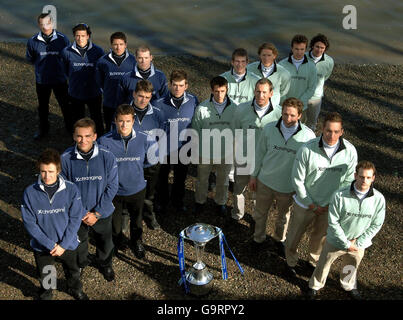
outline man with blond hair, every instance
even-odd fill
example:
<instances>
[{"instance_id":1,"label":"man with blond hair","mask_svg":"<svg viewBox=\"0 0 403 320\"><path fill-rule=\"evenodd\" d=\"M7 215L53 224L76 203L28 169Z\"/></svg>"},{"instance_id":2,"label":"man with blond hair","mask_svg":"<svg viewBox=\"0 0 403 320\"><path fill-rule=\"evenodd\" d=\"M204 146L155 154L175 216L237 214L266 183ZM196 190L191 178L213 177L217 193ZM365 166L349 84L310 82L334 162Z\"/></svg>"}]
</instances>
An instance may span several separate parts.
<instances>
[{"instance_id":1,"label":"man with blond hair","mask_svg":"<svg viewBox=\"0 0 403 320\"><path fill-rule=\"evenodd\" d=\"M264 78L268 79L272 82L273 86L273 95L271 99L273 106L280 105L280 99L287 94L289 90L291 77L289 72L281 65L276 63L276 59L278 56L278 51L275 45L271 43L263 43L258 49L259 61L251 63L247 66L247 70L251 73L255 75L259 78Z\"/></svg>"},{"instance_id":2,"label":"man with blond hair","mask_svg":"<svg viewBox=\"0 0 403 320\"><path fill-rule=\"evenodd\" d=\"M132 99L136 84L140 80L149 80L152 84L154 89L152 95L151 103L163 97L168 93L167 80L165 75L162 71L157 69L152 62L153 58L150 48L146 46L139 46L135 52L136 62L134 69L131 73L124 75L120 82L122 91L122 96L119 103L130 103Z\"/></svg>"}]
</instances>

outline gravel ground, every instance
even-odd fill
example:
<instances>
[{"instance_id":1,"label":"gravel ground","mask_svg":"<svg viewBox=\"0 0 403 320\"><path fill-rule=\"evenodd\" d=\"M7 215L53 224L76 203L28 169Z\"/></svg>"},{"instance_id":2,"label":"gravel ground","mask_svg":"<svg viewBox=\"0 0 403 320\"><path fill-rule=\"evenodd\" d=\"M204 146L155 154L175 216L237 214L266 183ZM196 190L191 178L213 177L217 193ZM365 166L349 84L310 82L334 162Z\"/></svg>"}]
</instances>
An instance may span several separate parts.
<instances>
[{"instance_id":1,"label":"gravel ground","mask_svg":"<svg viewBox=\"0 0 403 320\"><path fill-rule=\"evenodd\" d=\"M82 274L84 290L92 300L195 300L193 296L185 296L182 288L177 285L180 276L177 255L177 242L179 231L196 222L205 222L222 228L231 248L244 269L245 273L241 275L227 249L227 258L229 277L227 281L221 280L220 258L217 238L206 245L205 261L215 278L211 293L202 299L209 300L265 300L302 299L310 274L308 270L296 280L289 280L284 273L284 260L276 254L270 242L259 252L252 250L248 242L252 236L253 222L249 207L245 219L238 223L214 215L211 198L206 211L196 216L189 212L180 216L171 210L158 218L162 228L155 231L145 228L144 240L147 251L146 260L137 260L129 249L113 259L117 279L111 283L106 282L95 267L87 267ZM402 231L403 121L403 111L401 103L403 94L402 65L336 65L333 74L327 84L321 117L328 111L339 111L345 119L345 137L356 146L360 159L367 159L376 163L378 174L375 187L385 195L387 203L387 213L384 226L374 240L374 244L368 249L359 270L358 283L365 299L402 300ZM39 286L35 273L35 265L27 234L22 223L19 207L24 188L35 180L35 160L44 147L52 147L62 152L72 144L72 139L65 134L60 110L53 96L51 102L51 137L46 141L38 143L31 138L37 129L36 99L33 67L24 61L25 45L12 43L0 43L0 109L2 117L0 127L0 300L36 300ZM209 80L214 76L228 69L228 65L192 56L157 56L154 63L168 75L174 68L183 68L190 74L190 91L197 95L200 101L209 96ZM332 267L326 287L319 293L322 300L340 300L350 298L340 289L338 278L339 265L338 261ZM186 185L185 204L192 208L195 179L195 167L191 166ZM72 299L66 292L66 285L60 265L58 265L59 279L55 299ZM185 242L185 254L188 267L195 260L194 251L190 243ZM306 236L301 246L301 258L306 260ZM269 235L273 229L273 215L271 215L267 231ZM94 252L92 244L89 251Z\"/></svg>"}]
</instances>

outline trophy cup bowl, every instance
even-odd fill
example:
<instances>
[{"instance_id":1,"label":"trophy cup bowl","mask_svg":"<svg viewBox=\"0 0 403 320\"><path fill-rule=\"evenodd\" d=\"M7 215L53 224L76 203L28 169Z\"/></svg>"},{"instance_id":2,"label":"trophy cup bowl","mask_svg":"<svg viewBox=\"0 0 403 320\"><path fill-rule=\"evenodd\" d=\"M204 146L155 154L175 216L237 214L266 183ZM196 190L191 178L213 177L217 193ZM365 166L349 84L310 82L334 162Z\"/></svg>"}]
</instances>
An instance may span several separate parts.
<instances>
[{"instance_id":1,"label":"trophy cup bowl","mask_svg":"<svg viewBox=\"0 0 403 320\"><path fill-rule=\"evenodd\" d=\"M218 234L217 229L213 226L207 224L201 223L196 223L183 230L184 238L193 241L195 249L196 257L196 262L190 270L186 272L186 280L189 284L191 293L198 296L207 294L211 290L212 286L212 282L213 276L208 270L206 266L202 261L205 246L211 239L215 238Z\"/></svg>"}]
</instances>

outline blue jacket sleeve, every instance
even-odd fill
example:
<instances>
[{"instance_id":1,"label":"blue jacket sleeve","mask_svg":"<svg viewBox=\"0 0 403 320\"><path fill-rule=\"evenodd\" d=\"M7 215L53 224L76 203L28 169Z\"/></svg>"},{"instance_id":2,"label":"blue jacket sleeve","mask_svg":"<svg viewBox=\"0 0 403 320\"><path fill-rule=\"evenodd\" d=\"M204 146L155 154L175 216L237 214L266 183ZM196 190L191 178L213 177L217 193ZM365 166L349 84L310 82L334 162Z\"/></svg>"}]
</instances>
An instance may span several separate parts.
<instances>
[{"instance_id":1,"label":"blue jacket sleeve","mask_svg":"<svg viewBox=\"0 0 403 320\"><path fill-rule=\"evenodd\" d=\"M63 236L61 242L58 244L64 249L68 248L77 237L77 233L79 228L81 224L81 220L86 212L82 204L81 197L80 193L77 187L72 183L73 189L71 199L71 203L68 214L69 216L69 222Z\"/></svg>"},{"instance_id":2,"label":"blue jacket sleeve","mask_svg":"<svg viewBox=\"0 0 403 320\"><path fill-rule=\"evenodd\" d=\"M56 243L45 235L39 226L38 227L36 216L30 202L29 196L25 190L23 198L23 202L21 206L21 211L22 215L23 223L26 229L30 236L36 240L37 242L51 251L54 247Z\"/></svg>"},{"instance_id":3,"label":"blue jacket sleeve","mask_svg":"<svg viewBox=\"0 0 403 320\"><path fill-rule=\"evenodd\" d=\"M94 209L97 213L98 211L101 215L101 219L109 216L114 212L114 207L112 201L116 194L118 190L119 185L118 184L118 169L115 157L112 155L108 157L107 170L107 185L97 204Z\"/></svg>"},{"instance_id":4,"label":"blue jacket sleeve","mask_svg":"<svg viewBox=\"0 0 403 320\"><path fill-rule=\"evenodd\" d=\"M34 49L33 50L32 42L29 40L27 43L26 56L26 58L30 63L34 64L36 59L36 53Z\"/></svg>"}]
</instances>

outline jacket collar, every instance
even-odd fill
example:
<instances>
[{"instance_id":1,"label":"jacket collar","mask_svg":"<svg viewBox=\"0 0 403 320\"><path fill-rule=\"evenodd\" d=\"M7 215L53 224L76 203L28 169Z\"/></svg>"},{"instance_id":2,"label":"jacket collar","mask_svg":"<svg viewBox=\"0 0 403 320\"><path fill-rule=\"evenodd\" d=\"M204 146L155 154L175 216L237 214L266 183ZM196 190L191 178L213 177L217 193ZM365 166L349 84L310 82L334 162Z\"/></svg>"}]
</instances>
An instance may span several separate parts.
<instances>
[{"instance_id":1,"label":"jacket collar","mask_svg":"<svg viewBox=\"0 0 403 320\"><path fill-rule=\"evenodd\" d=\"M143 79L142 78L142 77L138 69L137 64L136 64L134 68L135 75L139 78ZM150 74L148 78L151 78L155 73L155 69L153 64L151 61L150 69L151 67L151 71Z\"/></svg>"},{"instance_id":2,"label":"jacket collar","mask_svg":"<svg viewBox=\"0 0 403 320\"><path fill-rule=\"evenodd\" d=\"M369 197L374 196L373 187L373 182L370 187L366 197ZM355 195L355 192L354 185L356 181L355 179L351 184L350 187L350 191L351 195Z\"/></svg>"},{"instance_id":3,"label":"jacket collar","mask_svg":"<svg viewBox=\"0 0 403 320\"><path fill-rule=\"evenodd\" d=\"M288 58L288 62L292 64L293 64L292 59L292 53L291 51ZM304 54L304 62L303 60L302 64L308 63L308 60L306 54Z\"/></svg>"},{"instance_id":4,"label":"jacket collar","mask_svg":"<svg viewBox=\"0 0 403 320\"><path fill-rule=\"evenodd\" d=\"M278 129L281 135L284 137L282 132L281 129L282 115L278 121L277 120L276 126ZM292 136L296 135L298 132L302 130L302 128L300 120L298 120L298 125L297 129Z\"/></svg>"},{"instance_id":5,"label":"jacket collar","mask_svg":"<svg viewBox=\"0 0 403 320\"><path fill-rule=\"evenodd\" d=\"M99 149L98 145L96 141L94 141L94 148L93 153L90 159L95 158L99 153ZM75 153L77 159L84 160L84 159L79 152L77 146L77 144L76 144L74 149L74 153Z\"/></svg>"},{"instance_id":6,"label":"jacket collar","mask_svg":"<svg viewBox=\"0 0 403 320\"><path fill-rule=\"evenodd\" d=\"M52 34L52 38L51 38L50 42L56 40L58 38L56 30L54 29ZM43 37L42 34L42 32L40 31L37 36L37 39L41 41L46 43L46 42Z\"/></svg>"},{"instance_id":7,"label":"jacket collar","mask_svg":"<svg viewBox=\"0 0 403 320\"><path fill-rule=\"evenodd\" d=\"M341 151L345 149L346 149L344 142L344 139L340 137L339 140L339 145L337 151L334 153L336 154ZM323 138L323 133L320 137L318 145L319 145L319 148L324 149Z\"/></svg>"},{"instance_id":8,"label":"jacket collar","mask_svg":"<svg viewBox=\"0 0 403 320\"><path fill-rule=\"evenodd\" d=\"M72 45L71 44L71 48L79 54L80 54L80 51L78 50L76 42L74 41ZM87 51L89 51L93 46L91 39L89 39L88 43L88 47Z\"/></svg>"},{"instance_id":9,"label":"jacket collar","mask_svg":"<svg viewBox=\"0 0 403 320\"><path fill-rule=\"evenodd\" d=\"M277 70L277 66L276 61L272 62L274 63L274 66L272 74L274 74ZM262 69L262 63L260 62L258 66L258 71L259 69L262 74L263 74Z\"/></svg>"},{"instance_id":10,"label":"jacket collar","mask_svg":"<svg viewBox=\"0 0 403 320\"><path fill-rule=\"evenodd\" d=\"M66 189L66 184L64 179L61 174L58 175L59 181L59 186L57 191L56 192L56 193L65 189ZM45 190L45 186L41 179L41 177L42 176L38 175L38 180L37 182L39 187L42 191L46 192Z\"/></svg>"},{"instance_id":11,"label":"jacket collar","mask_svg":"<svg viewBox=\"0 0 403 320\"><path fill-rule=\"evenodd\" d=\"M266 112L263 116L262 118L274 110L271 100L271 97L269 100L269 107ZM252 108L255 113L256 115L257 113L255 107L255 98L253 98L251 105Z\"/></svg>"},{"instance_id":12,"label":"jacket collar","mask_svg":"<svg viewBox=\"0 0 403 320\"><path fill-rule=\"evenodd\" d=\"M246 71L240 82L244 81L245 79L246 81L247 73L247 68ZM234 79L235 79L234 74L233 67L231 67L231 72L230 72Z\"/></svg>"},{"instance_id":13,"label":"jacket collar","mask_svg":"<svg viewBox=\"0 0 403 320\"><path fill-rule=\"evenodd\" d=\"M168 105L169 105L175 108L176 110L176 107L173 101L173 97L171 92L167 95ZM187 102L189 101L189 97L187 95L185 90L184 95L184 96L181 106Z\"/></svg>"},{"instance_id":14,"label":"jacket collar","mask_svg":"<svg viewBox=\"0 0 403 320\"><path fill-rule=\"evenodd\" d=\"M113 54L112 54L113 52L111 48L109 55L108 53L108 55L109 59L117 65L116 61L113 58ZM125 53L125 57L122 62L128 58L129 57L129 53L127 49L126 49Z\"/></svg>"},{"instance_id":15,"label":"jacket collar","mask_svg":"<svg viewBox=\"0 0 403 320\"><path fill-rule=\"evenodd\" d=\"M323 53L321 59L317 62L325 61L325 53ZM311 49L308 54L311 59L315 59L314 58L312 55L312 49Z\"/></svg>"}]
</instances>

